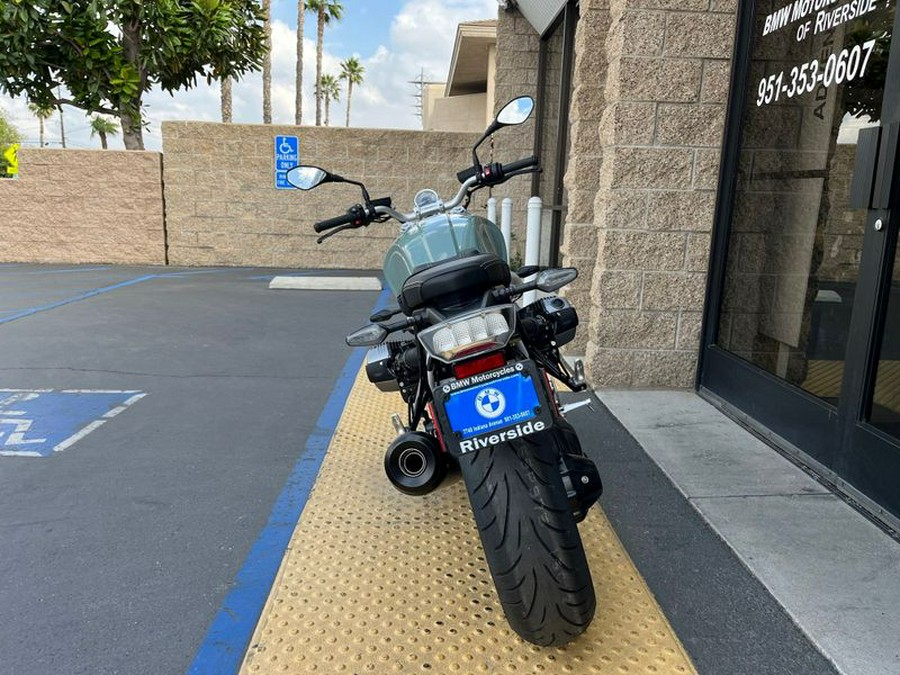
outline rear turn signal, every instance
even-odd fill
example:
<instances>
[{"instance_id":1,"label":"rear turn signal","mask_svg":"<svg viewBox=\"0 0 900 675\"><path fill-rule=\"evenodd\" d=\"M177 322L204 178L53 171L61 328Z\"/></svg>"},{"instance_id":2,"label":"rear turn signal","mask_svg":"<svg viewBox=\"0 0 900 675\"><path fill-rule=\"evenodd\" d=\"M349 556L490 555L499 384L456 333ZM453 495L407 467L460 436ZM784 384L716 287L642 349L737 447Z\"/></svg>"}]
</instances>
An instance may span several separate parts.
<instances>
[{"instance_id":1,"label":"rear turn signal","mask_svg":"<svg viewBox=\"0 0 900 675\"><path fill-rule=\"evenodd\" d=\"M476 358L460 363L454 364L454 374L457 379L462 379L491 370L499 368L506 364L506 359L501 350L481 357Z\"/></svg>"}]
</instances>

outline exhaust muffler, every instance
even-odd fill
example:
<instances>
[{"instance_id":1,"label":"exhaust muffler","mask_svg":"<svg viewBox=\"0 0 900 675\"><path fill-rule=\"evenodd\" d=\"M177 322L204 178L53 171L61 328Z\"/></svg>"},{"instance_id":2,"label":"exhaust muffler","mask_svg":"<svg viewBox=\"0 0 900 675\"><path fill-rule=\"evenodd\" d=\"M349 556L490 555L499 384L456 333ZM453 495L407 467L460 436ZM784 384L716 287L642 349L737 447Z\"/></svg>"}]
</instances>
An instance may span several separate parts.
<instances>
[{"instance_id":1,"label":"exhaust muffler","mask_svg":"<svg viewBox=\"0 0 900 675\"><path fill-rule=\"evenodd\" d=\"M387 477L396 489L406 494L419 496L428 494L440 485L447 473L447 462L435 437L419 431L407 431L398 435L388 448L385 457L384 464Z\"/></svg>"}]
</instances>

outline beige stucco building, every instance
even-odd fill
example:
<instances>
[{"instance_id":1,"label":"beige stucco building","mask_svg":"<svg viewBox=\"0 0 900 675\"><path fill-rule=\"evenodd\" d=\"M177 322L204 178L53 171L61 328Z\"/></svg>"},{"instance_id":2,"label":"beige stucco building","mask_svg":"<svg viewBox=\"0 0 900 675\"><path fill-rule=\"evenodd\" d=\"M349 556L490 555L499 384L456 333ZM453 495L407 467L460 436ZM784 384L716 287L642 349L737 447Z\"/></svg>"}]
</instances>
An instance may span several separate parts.
<instances>
[{"instance_id":1,"label":"beige stucco building","mask_svg":"<svg viewBox=\"0 0 900 675\"><path fill-rule=\"evenodd\" d=\"M447 82L425 84L423 88L422 109L423 129L427 131L452 131L481 132L493 118L495 97L497 24L496 19L463 23L458 26Z\"/></svg>"}]
</instances>

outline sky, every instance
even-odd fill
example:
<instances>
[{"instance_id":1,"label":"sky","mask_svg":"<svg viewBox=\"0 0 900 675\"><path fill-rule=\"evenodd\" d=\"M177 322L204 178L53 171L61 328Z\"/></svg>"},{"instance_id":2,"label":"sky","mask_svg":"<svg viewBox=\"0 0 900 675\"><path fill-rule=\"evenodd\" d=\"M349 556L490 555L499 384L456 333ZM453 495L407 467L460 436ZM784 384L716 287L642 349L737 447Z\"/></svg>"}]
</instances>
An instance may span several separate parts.
<instances>
[{"instance_id":1,"label":"sky","mask_svg":"<svg viewBox=\"0 0 900 675\"><path fill-rule=\"evenodd\" d=\"M323 73L340 74L340 61L356 55L365 68L364 83L354 87L351 111L351 126L381 128L421 128L415 113L414 85L409 84L424 68L425 79L440 81L446 80L458 22L497 18L497 0L343 0L344 19L325 28ZM296 0L272 0L273 123L294 124L297 6ZM144 136L146 149L162 149L160 122L167 119L220 121L219 85L202 82L195 89L177 92L174 97L156 89L145 95L145 115L151 123ZM233 120L237 123L262 123L262 74L251 73L233 85ZM304 28L304 124L315 124L314 87L316 54L316 17L308 12ZM27 110L27 101L0 95L0 107L21 133L27 146L38 146L39 123ZM100 148L99 138L90 139L89 120L80 109L63 106L67 143L70 147ZM60 147L59 121L56 115L46 123L45 140L49 147ZM331 105L331 126L344 125L345 112L345 97ZM121 136L110 138L110 149L122 149Z\"/></svg>"}]
</instances>

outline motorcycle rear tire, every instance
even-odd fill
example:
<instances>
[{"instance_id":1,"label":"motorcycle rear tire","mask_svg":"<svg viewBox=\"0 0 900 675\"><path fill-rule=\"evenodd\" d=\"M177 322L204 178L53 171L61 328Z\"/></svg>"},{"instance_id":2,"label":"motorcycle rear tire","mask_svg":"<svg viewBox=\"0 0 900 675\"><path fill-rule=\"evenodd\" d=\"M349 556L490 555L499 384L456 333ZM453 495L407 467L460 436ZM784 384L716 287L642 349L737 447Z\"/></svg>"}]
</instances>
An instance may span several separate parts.
<instances>
[{"instance_id":1,"label":"motorcycle rear tire","mask_svg":"<svg viewBox=\"0 0 900 675\"><path fill-rule=\"evenodd\" d=\"M546 433L532 438L522 438L461 456L459 461L488 564L506 617L513 630L525 640L540 646L564 645L585 631L592 619L597 605L588 564L559 470L559 453L552 435Z\"/></svg>"}]
</instances>

